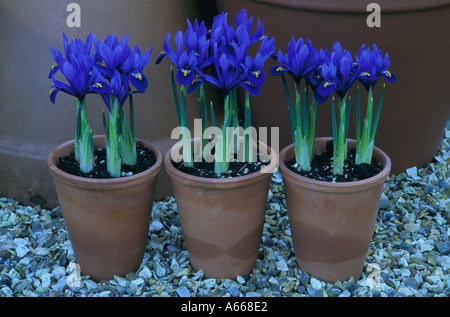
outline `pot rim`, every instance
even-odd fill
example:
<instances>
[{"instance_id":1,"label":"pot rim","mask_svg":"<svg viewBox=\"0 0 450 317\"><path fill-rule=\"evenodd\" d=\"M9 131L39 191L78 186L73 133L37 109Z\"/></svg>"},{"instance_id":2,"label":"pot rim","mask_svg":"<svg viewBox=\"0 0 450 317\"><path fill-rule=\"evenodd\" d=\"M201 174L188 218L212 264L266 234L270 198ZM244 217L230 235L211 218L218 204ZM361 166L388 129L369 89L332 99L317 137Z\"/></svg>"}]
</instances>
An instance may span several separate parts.
<instances>
[{"instance_id":1,"label":"pot rim","mask_svg":"<svg viewBox=\"0 0 450 317\"><path fill-rule=\"evenodd\" d=\"M174 167L172 163L171 156L172 149L175 148L179 149L182 145L182 141L178 141L167 151L164 157L164 164L166 170L173 180L189 185L208 188L221 188L223 189L240 187L238 185L244 186L258 182L260 180L271 176L278 166L278 155L271 147L264 143L258 141L258 144L267 148L270 152L271 159L269 164L265 166L259 171L249 174L236 177L226 178L210 178L192 175L183 172ZM198 138L191 138L191 142L200 139Z\"/></svg>"},{"instance_id":2,"label":"pot rim","mask_svg":"<svg viewBox=\"0 0 450 317\"><path fill-rule=\"evenodd\" d=\"M321 12L353 13L367 14L367 6L370 2L362 2L359 0L323 0L319 1L315 0L305 0L301 1L291 0L250 0L256 2L263 3L268 5L279 6L291 9L303 10ZM402 0L398 1L384 0L379 0L375 2L379 4L383 13L397 13L428 10L448 6L450 6L450 0L430 0L426 1L420 0Z\"/></svg>"},{"instance_id":3,"label":"pot rim","mask_svg":"<svg viewBox=\"0 0 450 317\"><path fill-rule=\"evenodd\" d=\"M64 182L80 188L89 188L94 190L113 189L119 189L138 185L148 181L156 176L162 167L163 159L161 151L153 144L145 140L135 137L136 143L142 143L147 148L153 151L156 157L156 162L151 168L133 175L124 177L103 179L99 178L90 178L73 175L63 171L56 166L56 162L59 157L58 154L62 149L69 147L73 149L74 139L62 143L53 149L47 157L47 164L53 176ZM104 135L93 135L94 146L104 146Z\"/></svg>"},{"instance_id":4,"label":"pot rim","mask_svg":"<svg viewBox=\"0 0 450 317\"><path fill-rule=\"evenodd\" d=\"M279 161L279 168L283 178L286 178L295 183L296 185L311 189L316 191L327 192L331 189L336 193L343 192L356 192L363 191L378 185L380 183L384 183L389 175L391 168L391 161L387 154L380 149L374 146L373 152L373 156L382 164L383 168L381 172L369 178L362 180L347 182L336 182L336 183L312 179L298 174L292 171L285 165L286 157L289 153L289 158L291 157L289 152L293 151L294 144L292 143L287 146L280 152ZM356 140L352 139L347 139L347 140L350 149L356 146ZM314 140L325 142L333 139L332 137L318 137Z\"/></svg>"}]
</instances>

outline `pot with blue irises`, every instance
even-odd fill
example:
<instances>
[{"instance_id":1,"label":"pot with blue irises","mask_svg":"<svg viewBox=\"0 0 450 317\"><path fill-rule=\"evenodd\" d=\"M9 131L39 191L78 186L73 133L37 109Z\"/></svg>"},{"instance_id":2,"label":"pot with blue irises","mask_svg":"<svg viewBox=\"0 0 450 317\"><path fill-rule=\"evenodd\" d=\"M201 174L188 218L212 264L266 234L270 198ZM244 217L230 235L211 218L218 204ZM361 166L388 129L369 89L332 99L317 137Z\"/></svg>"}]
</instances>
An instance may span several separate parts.
<instances>
[{"instance_id":1,"label":"pot with blue irises","mask_svg":"<svg viewBox=\"0 0 450 317\"><path fill-rule=\"evenodd\" d=\"M293 244L299 268L327 282L343 281L352 276L357 280L362 272L375 224L382 188L390 172L391 164L389 157L374 145L376 131L385 89L384 83L375 108L374 103L373 88L382 77L389 82L395 82L396 78L388 69L390 63L388 54L383 55L375 44L371 49L363 45L355 57L337 41L331 50L314 48L310 40L291 39L285 55L280 51L275 57L278 64L271 68L272 75L281 76L286 93L293 143L280 151L280 169L283 179ZM331 119L333 135L328 138L315 138L315 128L317 107L324 107L331 95ZM364 114L360 108L359 84L354 99L356 106L356 141L347 138L352 100L350 90L359 81L369 92ZM295 85L295 98L291 98L287 76L291 77ZM337 97L337 108L334 102Z\"/></svg>"},{"instance_id":2,"label":"pot with blue irises","mask_svg":"<svg viewBox=\"0 0 450 317\"><path fill-rule=\"evenodd\" d=\"M254 268L259 251L265 217L267 199L271 175L277 164L277 153L264 143L258 141L252 133L250 107L251 97L259 94L265 78L263 66L274 50L274 39L265 36L262 23L258 20L253 31L253 17L248 17L246 10L241 10L233 24L229 23L227 12L215 16L211 30L207 30L204 22L189 22L185 32L178 31L174 37L175 49L170 46L171 35L167 34L164 44L164 50L158 58L157 63L167 56L176 68L176 74L171 66L171 83L180 126L179 132L181 139L165 156L165 166L170 178L191 263L195 270L203 270L206 276L216 278L234 278L247 274ZM200 137L193 138L186 119L186 112L191 111L186 103L186 95L195 91L198 95L198 110L201 129ZM223 95L224 122L216 122L215 109L212 102L207 102L204 90L204 85L211 85ZM242 89L246 96L244 104L239 108L237 97L237 89ZM259 48L255 54L249 54L250 47Z\"/></svg>"},{"instance_id":3,"label":"pot with blue irises","mask_svg":"<svg viewBox=\"0 0 450 317\"><path fill-rule=\"evenodd\" d=\"M74 96L76 100L76 110L75 139L57 146L49 155L47 161L56 186L58 197L75 255L75 260L80 267L81 273L97 281L110 279L115 275L124 275L138 269L141 263L146 245L153 201L154 186L163 161L162 153L149 142L135 137L134 126L133 93L144 93L149 81L142 72L148 63L152 49L142 54L138 45L132 50L128 45L128 36L124 36L120 42L116 35L110 35L102 42L96 39L94 34L90 34L85 41L77 38L71 41L63 34L63 52L52 47L51 52L55 62L49 74L53 84L50 90L50 99L55 104L57 93L62 92ZM106 104L107 113L103 112L104 135L93 135L87 115L87 99L98 93ZM127 100L129 108L129 125L124 108ZM58 78L66 78L65 83Z\"/></svg>"}]
</instances>

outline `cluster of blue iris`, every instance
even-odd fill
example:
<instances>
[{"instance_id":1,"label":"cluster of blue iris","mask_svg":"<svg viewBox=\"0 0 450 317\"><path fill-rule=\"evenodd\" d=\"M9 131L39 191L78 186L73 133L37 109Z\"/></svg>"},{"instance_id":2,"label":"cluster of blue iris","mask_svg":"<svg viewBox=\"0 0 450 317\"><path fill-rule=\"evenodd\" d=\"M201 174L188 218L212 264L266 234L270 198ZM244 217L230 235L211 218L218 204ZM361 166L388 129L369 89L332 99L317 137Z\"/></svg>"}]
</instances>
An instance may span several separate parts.
<instances>
[{"instance_id":1,"label":"cluster of blue iris","mask_svg":"<svg viewBox=\"0 0 450 317\"><path fill-rule=\"evenodd\" d=\"M54 103L59 90L77 98L77 124L75 136L75 157L80 163L80 170L84 173L90 173L93 169L94 154L92 132L87 119L86 102L86 96L93 93L100 94L108 110L108 120L104 117L104 123L106 140L107 166L109 172L112 177L121 177L121 163L132 165L136 164L136 149L134 135L134 122L132 106L132 94L144 92L148 85L148 81L142 70L148 63L153 48L142 54L137 44L132 50L128 45L128 35L124 36L120 41L115 34L107 36L104 42L95 39L95 34L89 34L84 42L80 39L75 39L69 42L67 36L63 34L64 53L52 47L51 52L56 63L52 67L48 77L54 82L50 90L50 100ZM128 98L130 102L130 126L128 126L122 106ZM61 81L56 78L59 71L66 79L67 83Z\"/></svg>"},{"instance_id":2,"label":"cluster of blue iris","mask_svg":"<svg viewBox=\"0 0 450 317\"><path fill-rule=\"evenodd\" d=\"M238 87L243 87L247 94L259 95L266 76L263 67L268 58L273 58L277 64L269 70L273 76L282 75L290 107L291 125L294 141L299 146L296 156L300 157L300 144L313 142L313 134L314 122L315 110L316 103L322 104L335 92L337 96L342 121L348 120L348 108L346 102L348 91L358 81L365 87L372 97L373 86L383 77L389 82L395 82L396 78L388 69L390 62L388 54L383 55L375 44L371 48L364 45L354 57L337 42L333 45L332 50L314 48L310 40L292 38L284 54L281 49L275 54L275 39L264 34L263 25L259 19L253 32L253 17L248 18L246 10L241 10L236 16L235 25L228 24L228 13L222 13L215 17L210 30L203 23L187 21L188 26L185 32L178 31L174 37L175 47L171 47L171 33L166 35L162 51L155 61L158 65L167 56L176 68L176 80L189 94L198 89L203 97L203 84L207 83L221 90L225 97L225 113L228 126L232 126L237 118L235 111L235 92ZM109 111L113 113L113 104L117 103L120 110L128 97L135 93L144 92L148 85L148 81L142 71L148 63L153 48L142 54L137 44L133 51L128 45L128 36L123 37L120 42L116 36L109 35L103 43L95 39L95 35L90 34L85 42L77 38L70 43L63 33L64 54L53 47L51 52L56 63L52 68L49 75L54 84L50 91L50 99L54 104L57 92L62 91L76 97L82 107L86 95L92 93L100 93ZM300 105L300 82L304 80L305 96L310 88L313 92L313 106L303 105L306 109L296 114L286 87L285 74L290 75L296 84L296 108ZM58 81L55 76L59 70L64 75L69 84ZM249 55L249 47L258 42L259 48L254 55ZM301 128L297 126L301 122L295 115L300 116L303 112L305 122ZM249 111L248 97L244 108ZM312 112L307 116L309 107Z\"/></svg>"}]
</instances>

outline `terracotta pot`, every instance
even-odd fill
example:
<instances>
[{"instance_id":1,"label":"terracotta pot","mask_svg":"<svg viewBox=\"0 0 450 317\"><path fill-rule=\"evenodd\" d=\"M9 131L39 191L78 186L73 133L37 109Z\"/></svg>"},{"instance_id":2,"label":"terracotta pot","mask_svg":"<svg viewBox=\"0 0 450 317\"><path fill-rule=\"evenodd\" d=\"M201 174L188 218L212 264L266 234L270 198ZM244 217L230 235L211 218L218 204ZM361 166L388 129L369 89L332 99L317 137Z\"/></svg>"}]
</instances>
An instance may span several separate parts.
<instances>
[{"instance_id":1,"label":"terracotta pot","mask_svg":"<svg viewBox=\"0 0 450 317\"><path fill-rule=\"evenodd\" d=\"M378 148L374 148L374 155L383 166L382 172L368 179L353 182L335 183L314 180L301 176L287 168L284 162L294 157L294 149L292 144L280 151L280 169L283 179L292 238L297 262L302 270L327 282L345 281L351 276L358 280L362 272L374 229L381 194L384 183L390 172L391 164L389 157ZM325 144L331 138L316 138L315 153L325 152ZM355 148L355 140L348 140L349 148Z\"/></svg>"},{"instance_id":2,"label":"terracotta pot","mask_svg":"<svg viewBox=\"0 0 450 317\"><path fill-rule=\"evenodd\" d=\"M234 23L235 15L243 8L247 9L248 14L261 19L266 33L275 37L276 53L281 48L285 54L288 42L293 37L311 38L314 47L331 49L334 42L338 41L355 56L363 43L370 46L375 42L383 52L389 53L391 64L390 70L397 76L396 84L387 84L375 144L390 156L392 163L392 173L396 174L414 166L420 168L428 165L436 154L450 113L450 97L447 91L447 85L450 81L450 60L447 55L450 50L450 34L448 24L450 13L450 0L412 0L392 1L388 0L370 1L348 0L216 0L218 11L230 12L229 22ZM256 127L280 126L280 149L292 143L287 106L281 78L269 74L266 78L260 97L252 99L252 124ZM331 99L318 107L317 137L331 136ZM367 12L367 5L372 2L379 4L381 9L381 27L368 27L366 21L371 12ZM356 138L354 119L356 115L354 105L355 87L351 90L352 104L349 138ZM266 72L276 63L270 60L265 67ZM381 87L380 83L376 89L377 97ZM365 100L366 96L361 95L361 100ZM420 46L416 43L427 43Z\"/></svg>"},{"instance_id":3,"label":"terracotta pot","mask_svg":"<svg viewBox=\"0 0 450 317\"><path fill-rule=\"evenodd\" d=\"M93 179L75 176L64 172L56 166L59 157L73 153L74 140L69 141L58 146L49 154L47 162L54 180L63 215L74 251L76 262L80 265L81 273L90 276L94 281L107 280L116 275L122 276L138 269L141 263L146 245L153 201L153 194L158 174L162 167L163 157L160 151L153 145L145 141L137 139L146 147L150 149L155 153L157 160L154 166L143 172L127 177L108 179ZM104 136L94 136L94 143L95 147L104 147Z\"/></svg>"},{"instance_id":4,"label":"terracotta pot","mask_svg":"<svg viewBox=\"0 0 450 317\"><path fill-rule=\"evenodd\" d=\"M272 173L277 164L277 155L269 147L271 163L260 171L248 175L224 179L215 179L193 176L182 172L173 166L170 151L165 155L164 161L165 167L170 177L173 190L176 201L183 233L192 266L196 270L203 270L206 277L217 278L228 278L232 279L249 273L255 265L259 250L265 218L265 213L269 186ZM177 142L172 149L179 153L181 146L181 142ZM260 143L262 147L266 146Z\"/></svg>"}]
</instances>

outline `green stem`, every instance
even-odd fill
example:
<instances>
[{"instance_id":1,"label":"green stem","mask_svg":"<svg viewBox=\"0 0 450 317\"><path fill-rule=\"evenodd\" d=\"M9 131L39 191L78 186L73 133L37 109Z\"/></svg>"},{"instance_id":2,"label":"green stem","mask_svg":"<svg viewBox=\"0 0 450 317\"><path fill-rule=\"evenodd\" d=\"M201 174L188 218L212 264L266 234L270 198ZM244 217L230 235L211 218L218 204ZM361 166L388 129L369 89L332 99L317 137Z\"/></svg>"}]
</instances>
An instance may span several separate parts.
<instances>
[{"instance_id":1,"label":"green stem","mask_svg":"<svg viewBox=\"0 0 450 317\"><path fill-rule=\"evenodd\" d=\"M334 151L333 158L334 156L333 165L333 175L343 175L343 170L344 162L347 150L347 145L346 134L348 127L348 114L349 114L346 102L346 96L342 97L344 98L339 98L338 105L339 103L339 125L337 131L337 137L333 136L334 141L337 141L337 143L334 142Z\"/></svg>"},{"instance_id":2,"label":"green stem","mask_svg":"<svg viewBox=\"0 0 450 317\"><path fill-rule=\"evenodd\" d=\"M309 120L308 144L310 157L310 161L312 161L314 154L315 133L316 122L317 110L317 102L315 98L313 98L310 107L310 122Z\"/></svg>"},{"instance_id":3,"label":"green stem","mask_svg":"<svg viewBox=\"0 0 450 317\"><path fill-rule=\"evenodd\" d=\"M109 119L105 128L106 144L106 153L107 169L111 177L120 177L121 173L121 158L120 151L121 145L120 138L118 134L119 114L119 103L116 97L111 95L110 98L111 108L111 112L109 112Z\"/></svg>"},{"instance_id":4,"label":"green stem","mask_svg":"<svg viewBox=\"0 0 450 317\"><path fill-rule=\"evenodd\" d=\"M361 144L356 153L356 164L360 164L364 163L369 164L371 163L373 151L376 132L377 127L381 110L383 97L384 95L385 85L383 85L380 97L378 101L376 112L372 123L373 107L373 90L371 86L368 92L367 108L366 117L364 121L363 132Z\"/></svg>"},{"instance_id":5,"label":"green stem","mask_svg":"<svg viewBox=\"0 0 450 317\"><path fill-rule=\"evenodd\" d=\"M182 143L183 153L183 164L188 167L193 167L193 154L191 148L191 144L190 133L188 127L188 123L186 111L186 88L183 84L180 88L181 103L178 94L177 89L173 67L171 66L170 70L171 84L177 115L180 131Z\"/></svg>"},{"instance_id":6,"label":"green stem","mask_svg":"<svg viewBox=\"0 0 450 317\"><path fill-rule=\"evenodd\" d=\"M237 104L238 104L237 99L237 89L235 88L230 91L230 102L231 116L231 120L232 126L235 131L238 131L239 123L238 107ZM239 138L238 134L234 134L233 138L233 149L234 153L238 153L239 149L239 141L238 143Z\"/></svg>"},{"instance_id":7,"label":"green stem","mask_svg":"<svg viewBox=\"0 0 450 317\"><path fill-rule=\"evenodd\" d=\"M188 126L187 114L186 109L186 86L182 85L180 89L181 101L181 106L180 110L181 116L182 138L183 148L183 164L188 167L193 167L193 153L191 149L191 141Z\"/></svg>"},{"instance_id":8,"label":"green stem","mask_svg":"<svg viewBox=\"0 0 450 317\"><path fill-rule=\"evenodd\" d=\"M83 101L77 100L77 124L75 140L75 145L74 149L76 158L80 164L80 170L84 173L88 173L93 170L94 162L93 143L92 130L88 123L87 117L86 98L84 98Z\"/></svg>"},{"instance_id":9,"label":"green stem","mask_svg":"<svg viewBox=\"0 0 450 317\"><path fill-rule=\"evenodd\" d=\"M296 122L294 109L293 107L291 95L289 89L285 75L283 73L282 77L285 93L287 100L289 116L290 123L292 136L293 141L295 141Z\"/></svg>"},{"instance_id":10,"label":"green stem","mask_svg":"<svg viewBox=\"0 0 450 317\"><path fill-rule=\"evenodd\" d=\"M122 106L120 109L119 114L121 147L121 158L123 163L132 166L136 164L137 159L136 144L134 136L134 114L132 94L129 97L130 121L130 130L128 127L125 113Z\"/></svg>"},{"instance_id":11,"label":"green stem","mask_svg":"<svg viewBox=\"0 0 450 317\"><path fill-rule=\"evenodd\" d=\"M317 110L317 103L314 98L310 106L309 102L308 85L306 81L305 83L303 99L303 106L300 90L300 82L295 82L295 107L294 107L286 78L283 74L282 76L283 84L287 101L291 130L294 146L295 156L296 162L300 170L307 171L311 170L311 163L313 156L313 152L315 133L315 125Z\"/></svg>"},{"instance_id":12,"label":"green stem","mask_svg":"<svg viewBox=\"0 0 450 317\"><path fill-rule=\"evenodd\" d=\"M300 166L302 168L301 164L302 162L301 158L302 152L302 145L304 133L303 128L302 115L301 102L300 89L299 82L295 82L295 102L296 124L296 130L295 134L296 140L293 141L296 146L295 150L296 154L296 158L297 162Z\"/></svg>"},{"instance_id":13,"label":"green stem","mask_svg":"<svg viewBox=\"0 0 450 317\"><path fill-rule=\"evenodd\" d=\"M174 98L177 115L178 120L179 122L179 126L182 126L182 116L180 108L180 103L178 95L177 90L174 73L172 65L170 71L171 78L171 82L172 90Z\"/></svg>"},{"instance_id":14,"label":"green stem","mask_svg":"<svg viewBox=\"0 0 450 317\"><path fill-rule=\"evenodd\" d=\"M251 131L251 118L250 99L250 95L246 90L245 97L245 107L244 128L244 141L245 161L248 162L252 162L253 160L253 151Z\"/></svg>"},{"instance_id":15,"label":"green stem","mask_svg":"<svg viewBox=\"0 0 450 317\"><path fill-rule=\"evenodd\" d=\"M200 117L202 121L202 129L201 133L202 137L202 141L201 145L203 149L208 142L208 140L203 138L204 132L207 128L208 122L206 105L205 101L204 88L204 84L202 83L198 89L198 101L199 111Z\"/></svg>"},{"instance_id":16,"label":"green stem","mask_svg":"<svg viewBox=\"0 0 450 317\"><path fill-rule=\"evenodd\" d=\"M361 135L360 128L361 130L360 117L360 91L359 86L358 84L356 91L356 137L356 156L361 150Z\"/></svg>"},{"instance_id":17,"label":"green stem","mask_svg":"<svg viewBox=\"0 0 450 317\"><path fill-rule=\"evenodd\" d=\"M385 89L385 84L383 84L379 99L378 101L376 113L373 125L372 127L371 140L374 141L378 124L379 119L382 106Z\"/></svg>"},{"instance_id":18,"label":"green stem","mask_svg":"<svg viewBox=\"0 0 450 317\"><path fill-rule=\"evenodd\" d=\"M81 137L81 114L82 108L81 103L79 99L77 99L77 120L76 124L75 137L74 152L75 160L79 162L80 160L80 152L79 145Z\"/></svg>"},{"instance_id":19,"label":"green stem","mask_svg":"<svg viewBox=\"0 0 450 317\"><path fill-rule=\"evenodd\" d=\"M219 174L223 174L223 173L227 172L229 166L228 157L229 152L228 141L228 136L227 134L231 125L232 109L230 109L230 96L228 93L224 98L224 111L225 109L224 118L224 123L222 127L222 133L216 142L215 161L215 172Z\"/></svg>"}]
</instances>

